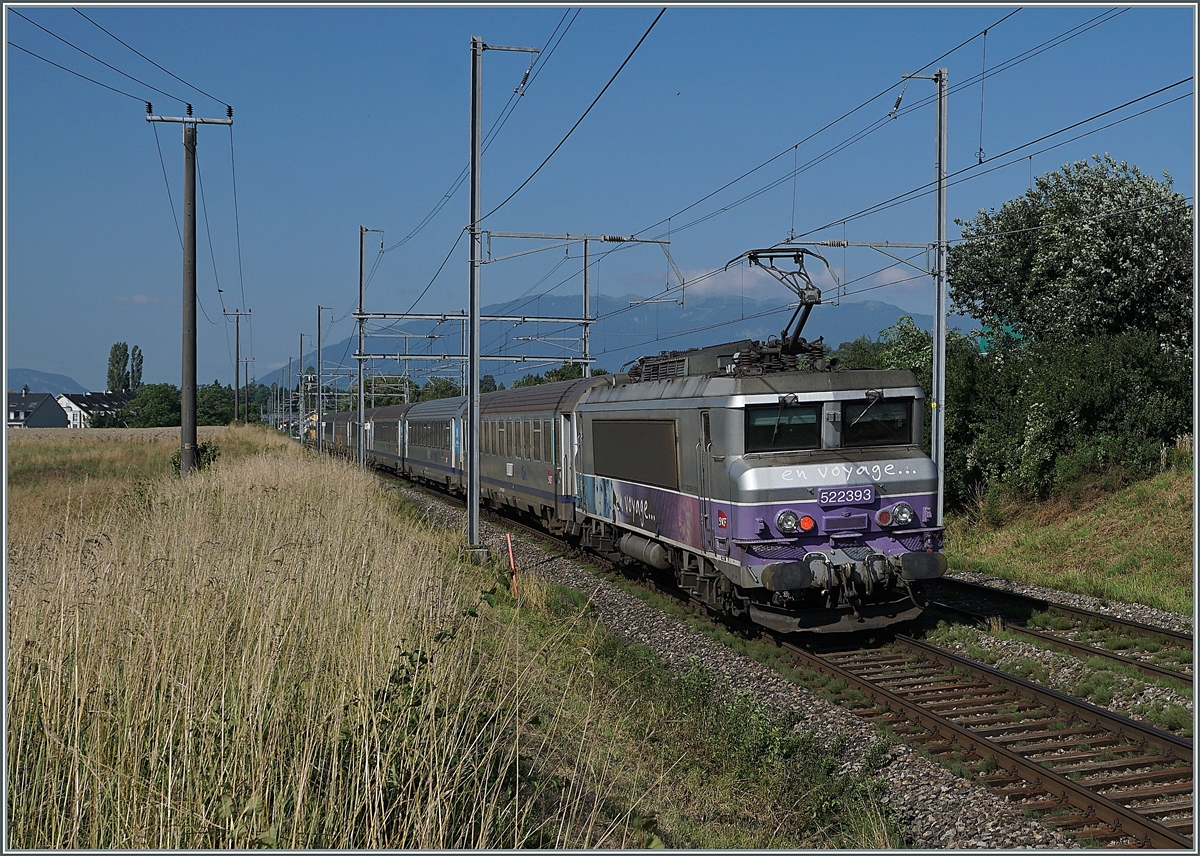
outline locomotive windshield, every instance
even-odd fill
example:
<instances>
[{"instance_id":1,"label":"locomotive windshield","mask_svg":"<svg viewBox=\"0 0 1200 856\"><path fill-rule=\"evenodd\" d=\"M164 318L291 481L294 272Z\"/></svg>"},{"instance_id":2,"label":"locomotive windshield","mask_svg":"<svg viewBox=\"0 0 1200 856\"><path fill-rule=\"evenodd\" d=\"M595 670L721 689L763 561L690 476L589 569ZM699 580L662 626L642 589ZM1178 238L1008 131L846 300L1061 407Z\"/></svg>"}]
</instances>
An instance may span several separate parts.
<instances>
[{"instance_id":1,"label":"locomotive windshield","mask_svg":"<svg viewBox=\"0 0 1200 856\"><path fill-rule=\"evenodd\" d=\"M745 449L746 453L761 452L809 450L820 448L821 441L820 404L787 404L781 401L778 405L750 405L745 408Z\"/></svg>"},{"instance_id":2,"label":"locomotive windshield","mask_svg":"<svg viewBox=\"0 0 1200 856\"><path fill-rule=\"evenodd\" d=\"M842 446L908 445L912 443L911 416L911 400L883 401L878 398L865 402L844 402L842 415L843 421Z\"/></svg>"}]
</instances>

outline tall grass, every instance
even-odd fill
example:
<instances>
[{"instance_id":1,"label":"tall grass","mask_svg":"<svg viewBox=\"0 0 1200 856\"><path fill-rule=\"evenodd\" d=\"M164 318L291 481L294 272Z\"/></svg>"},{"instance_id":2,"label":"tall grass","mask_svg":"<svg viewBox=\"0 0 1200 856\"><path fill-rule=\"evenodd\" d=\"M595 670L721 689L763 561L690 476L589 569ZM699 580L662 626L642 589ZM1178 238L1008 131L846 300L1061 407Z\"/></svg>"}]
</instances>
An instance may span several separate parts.
<instances>
[{"instance_id":1,"label":"tall grass","mask_svg":"<svg viewBox=\"0 0 1200 856\"><path fill-rule=\"evenodd\" d=\"M9 845L23 847L155 848L272 845L292 847L464 847L512 841L523 819L512 803L515 748L503 735L513 724L510 668L504 657L480 658L467 593L480 587L448 583L446 539L430 530L402 526L368 477L336 464L303 459L283 468L274 457L242 459L185 480L165 480L103 512L83 513L75 502L61 509L54 530L37 541L11 540L9 554Z\"/></svg>"},{"instance_id":2,"label":"tall grass","mask_svg":"<svg viewBox=\"0 0 1200 856\"><path fill-rule=\"evenodd\" d=\"M343 462L316 459L261 433L218 432L221 456L213 467L181 479L166 475L176 436L134 442L154 463L132 481L115 461L136 461L127 448L110 447L108 463L88 437L41 460L66 476L10 483L8 565L8 846L16 848L441 848L698 846L703 847L893 846L901 839L883 809L875 765L850 778L836 775L845 746L828 751L745 697L731 697L699 673L673 675L646 649L621 643L591 619L585 596L523 574L518 600L507 587L505 569L464 561L462 539L414 516L391 491ZM95 474L76 475L70 455L96 458Z\"/></svg>"}]
</instances>

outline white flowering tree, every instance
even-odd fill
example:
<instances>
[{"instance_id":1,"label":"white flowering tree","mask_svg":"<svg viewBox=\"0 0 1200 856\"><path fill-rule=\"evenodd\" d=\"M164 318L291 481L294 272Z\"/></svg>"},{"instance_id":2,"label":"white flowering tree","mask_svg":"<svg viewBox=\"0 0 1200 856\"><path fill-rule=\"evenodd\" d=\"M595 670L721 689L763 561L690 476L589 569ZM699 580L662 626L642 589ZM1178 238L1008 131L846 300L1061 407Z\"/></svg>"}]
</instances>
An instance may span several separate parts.
<instances>
[{"instance_id":1,"label":"white flowering tree","mask_svg":"<svg viewBox=\"0 0 1200 856\"><path fill-rule=\"evenodd\" d=\"M1118 334L1134 330L1154 333L1163 351L1189 354L1192 346L1192 206L1172 188L1169 174L1160 182L1107 155L1079 161L1037 178L1034 187L998 210L981 211L972 221L958 221L964 240L950 248L947 265L951 297L956 307L995 327L1006 326L1021 336L1035 341Z\"/></svg>"}]
</instances>

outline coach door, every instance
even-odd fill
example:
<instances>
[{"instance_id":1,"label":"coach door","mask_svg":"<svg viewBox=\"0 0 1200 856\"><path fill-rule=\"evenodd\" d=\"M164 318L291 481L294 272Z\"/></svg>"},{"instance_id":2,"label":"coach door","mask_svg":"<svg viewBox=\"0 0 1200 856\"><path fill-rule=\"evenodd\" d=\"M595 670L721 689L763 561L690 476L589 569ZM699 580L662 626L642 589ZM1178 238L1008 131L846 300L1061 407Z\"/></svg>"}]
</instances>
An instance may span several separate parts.
<instances>
[{"instance_id":1,"label":"coach door","mask_svg":"<svg viewBox=\"0 0 1200 856\"><path fill-rule=\"evenodd\" d=\"M714 551L711 491L711 451L712 447L710 417L710 411L704 410L699 413L699 438L697 444L698 489L699 509L703 547L706 552Z\"/></svg>"},{"instance_id":2,"label":"coach door","mask_svg":"<svg viewBox=\"0 0 1200 856\"><path fill-rule=\"evenodd\" d=\"M555 442L556 464L556 482L554 489L557 514L560 519L567 520L574 518L574 504L571 498L575 493L575 458L577 445L575 436L573 414L564 412L558 420Z\"/></svg>"}]
</instances>

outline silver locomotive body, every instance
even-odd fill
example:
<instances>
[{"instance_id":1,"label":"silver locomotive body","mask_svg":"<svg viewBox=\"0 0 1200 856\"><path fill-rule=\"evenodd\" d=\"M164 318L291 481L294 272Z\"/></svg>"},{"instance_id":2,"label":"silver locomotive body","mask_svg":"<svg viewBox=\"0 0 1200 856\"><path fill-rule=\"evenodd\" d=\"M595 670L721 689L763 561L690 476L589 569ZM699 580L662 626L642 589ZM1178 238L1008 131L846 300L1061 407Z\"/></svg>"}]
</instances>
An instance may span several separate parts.
<instances>
[{"instance_id":1,"label":"silver locomotive body","mask_svg":"<svg viewBox=\"0 0 1200 856\"><path fill-rule=\"evenodd\" d=\"M616 550L675 573L679 583L715 610L740 615L779 630L863 630L913 618L921 611L919 583L945 573L940 527L935 526L936 468L920 448L923 394L911 372L786 372L755 377L693 377L592 388L578 406L583 442L577 497L594 547L615 539Z\"/></svg>"}]
</instances>

